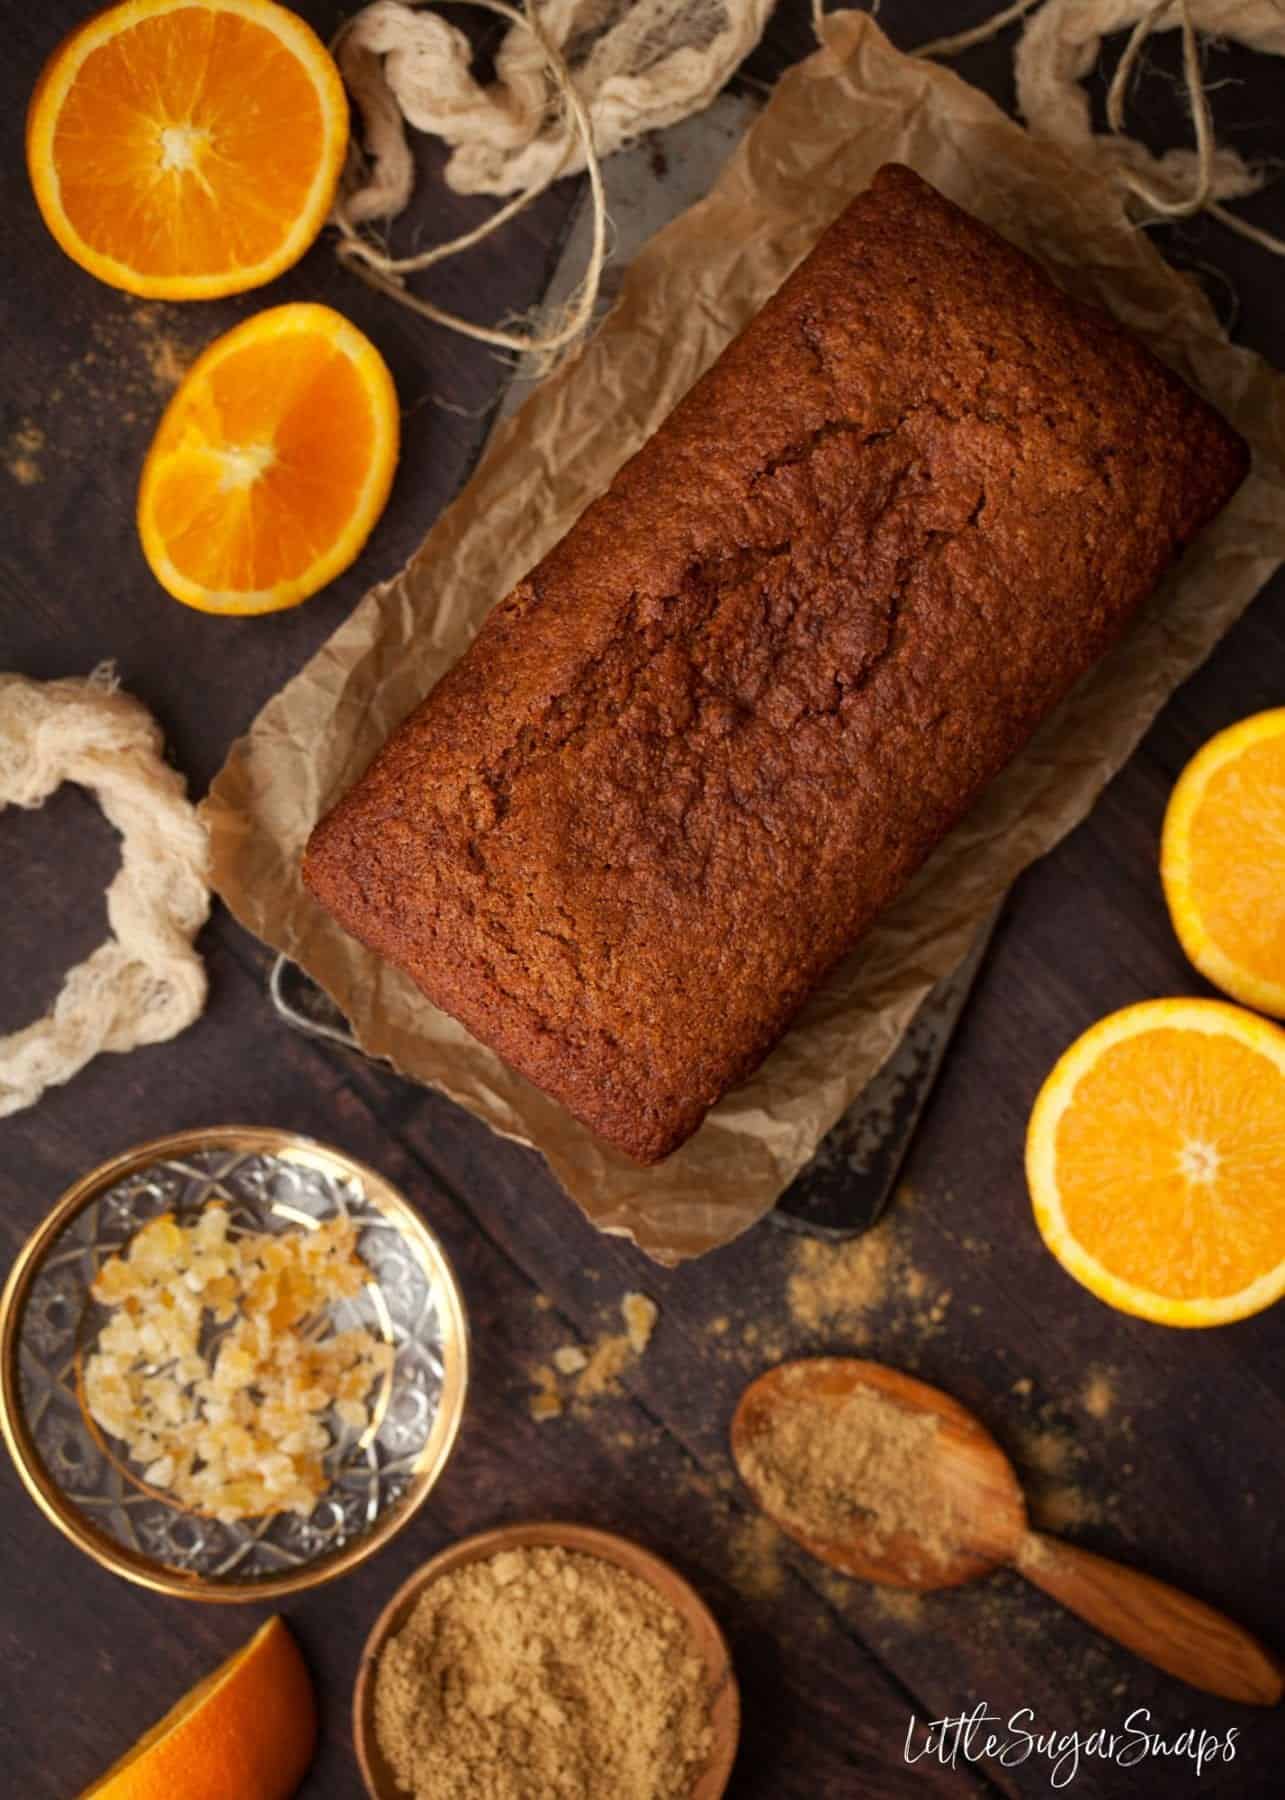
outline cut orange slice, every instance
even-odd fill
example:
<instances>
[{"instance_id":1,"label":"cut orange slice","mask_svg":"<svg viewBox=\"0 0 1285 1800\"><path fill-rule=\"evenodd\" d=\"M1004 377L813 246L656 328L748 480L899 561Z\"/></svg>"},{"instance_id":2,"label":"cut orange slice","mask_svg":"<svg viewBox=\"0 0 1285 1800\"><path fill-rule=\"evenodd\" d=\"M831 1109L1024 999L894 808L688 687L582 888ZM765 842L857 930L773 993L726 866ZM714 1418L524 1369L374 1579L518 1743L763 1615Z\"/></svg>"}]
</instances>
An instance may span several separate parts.
<instances>
[{"instance_id":1,"label":"cut orange slice","mask_svg":"<svg viewBox=\"0 0 1285 1800\"><path fill-rule=\"evenodd\" d=\"M200 610L230 614L262 613L295 605L316 591L355 560L386 502L398 454L399 418L393 379L372 343L336 312L318 304L297 303L261 312L214 342L191 368L161 420L143 468L137 518L144 552L159 582L176 598Z\"/></svg>"},{"instance_id":2,"label":"cut orange slice","mask_svg":"<svg viewBox=\"0 0 1285 1800\"><path fill-rule=\"evenodd\" d=\"M1028 1130L1026 1166L1037 1224L1047 1245L1066 1270L1110 1306L1174 1326L1208 1326L1243 1318L1285 1294L1285 1031L1235 1006L1212 1000L1168 999L1139 1004L1109 1016L1084 1034L1057 1063L1037 1098Z\"/></svg>"},{"instance_id":3,"label":"cut orange slice","mask_svg":"<svg viewBox=\"0 0 1285 1800\"><path fill-rule=\"evenodd\" d=\"M244 1646L193 1689L117 1763L80 1796L85 1800L198 1800L289 1800L301 1783L314 1753L317 1726L313 1684L293 1637L280 1618L273 1618Z\"/></svg>"},{"instance_id":4,"label":"cut orange slice","mask_svg":"<svg viewBox=\"0 0 1285 1800\"><path fill-rule=\"evenodd\" d=\"M1240 1002L1285 1018L1285 707L1255 715L1213 737L1186 767L1172 794L1164 825L1161 858L1162 881L1174 928L1188 957L1206 978Z\"/></svg>"},{"instance_id":5,"label":"cut orange slice","mask_svg":"<svg viewBox=\"0 0 1285 1800\"><path fill-rule=\"evenodd\" d=\"M126 0L81 24L54 52L37 83L27 118L27 162L35 196L46 225L69 256L101 280L139 295L168 299L199 299L239 292L270 280L298 260L318 235L330 208L346 149L349 119L342 79L323 44L302 18L271 0Z\"/></svg>"}]
</instances>

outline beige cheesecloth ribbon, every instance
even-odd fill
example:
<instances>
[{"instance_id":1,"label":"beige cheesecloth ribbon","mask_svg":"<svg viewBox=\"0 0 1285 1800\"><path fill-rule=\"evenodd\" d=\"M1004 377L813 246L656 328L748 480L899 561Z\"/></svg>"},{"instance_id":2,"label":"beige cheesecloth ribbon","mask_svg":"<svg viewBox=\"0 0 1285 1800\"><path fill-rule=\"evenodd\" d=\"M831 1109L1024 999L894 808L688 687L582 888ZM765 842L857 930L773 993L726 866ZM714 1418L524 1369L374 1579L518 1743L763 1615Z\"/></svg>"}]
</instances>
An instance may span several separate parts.
<instances>
[{"instance_id":1,"label":"beige cheesecloth ribbon","mask_svg":"<svg viewBox=\"0 0 1285 1800\"><path fill-rule=\"evenodd\" d=\"M1035 135L1054 141L1083 160L1093 160L1132 194L1144 224L1208 212L1229 228L1277 254L1285 254L1285 241L1239 217L1218 202L1250 195L1267 183L1268 173L1251 168L1233 148L1216 144L1209 100L1202 69L1199 40L1236 41L1260 51L1285 56L1285 9L1278 0L1048 0L1031 11L1015 54L1018 107ZM1124 133L1124 108L1149 34L1168 29L1182 30L1184 79L1193 120L1195 147L1175 148L1158 155ZM1125 30L1131 32L1107 96L1107 133L1093 131L1089 97L1080 83L1097 63L1104 37Z\"/></svg>"},{"instance_id":2,"label":"beige cheesecloth ribbon","mask_svg":"<svg viewBox=\"0 0 1285 1800\"><path fill-rule=\"evenodd\" d=\"M710 103L761 34L773 0L543 0L521 12L503 0L466 0L504 19L510 27L495 57L496 80L485 88L471 75L473 49L465 35L435 13L400 0L374 0L341 29L334 42L336 57L362 120L365 154L353 149L332 218L340 233L339 256L365 280L429 319L499 348L548 356L572 345L592 323L607 246L607 221L598 160L646 132L672 124ZM405 278L470 247L509 221L560 176L586 170L589 176L594 228L587 267L575 294L556 317L512 329L467 321L406 290ZM405 125L439 136L452 148L444 179L456 193L516 196L473 231L414 255L393 258L368 229L373 221L388 221L404 211L414 187L414 164Z\"/></svg>"},{"instance_id":3,"label":"beige cheesecloth ribbon","mask_svg":"<svg viewBox=\"0 0 1285 1800\"><path fill-rule=\"evenodd\" d=\"M186 794L183 776L163 761L161 730L143 704L120 689L109 664L87 677L39 683L17 674L0 675L0 806L40 807L65 780L93 790L107 818L122 835L122 863L106 894L112 937L67 975L50 1014L0 1040L0 1117L33 1104L47 1087L67 1081L102 1050L124 1051L171 1038L195 1020L204 1008L207 986L204 966L192 943L209 913L206 832Z\"/></svg>"},{"instance_id":4,"label":"beige cheesecloth ribbon","mask_svg":"<svg viewBox=\"0 0 1285 1800\"><path fill-rule=\"evenodd\" d=\"M374 0L343 27L335 40L336 56L361 118L365 153L354 146L333 216L341 259L364 279L413 311L495 347L547 358L575 345L593 321L607 245L607 217L598 161L645 132L670 125L709 104L762 33L773 0L532 0L524 12L503 0L466 0L504 19L509 27L495 57L495 81L484 87L472 75L473 48L464 34L415 0ZM1017 0L968 31L921 46L920 55L950 56L1024 20L1015 63L1019 107L1031 130L1098 164L1133 195L1141 224L1206 212L1266 249L1285 255L1285 241L1240 218L1220 203L1255 192L1267 179L1231 148L1217 144L1200 62L1200 35L1285 55L1285 11L1278 0ZM408 291L406 278L471 247L505 224L562 174L588 170L594 226L587 265L576 291L556 316L508 326L467 321ZM397 217L410 201L416 173L405 126L440 136L451 148L444 179L455 192L513 197L469 233L411 255L394 258L370 227ZM1124 132L1125 103L1150 33L1177 28L1184 34L1184 75L1193 116L1195 145L1155 155ZM1095 133L1083 80L1097 61L1103 37L1126 30L1131 34L1109 92L1107 133ZM813 0L818 35L824 36L824 0Z\"/></svg>"}]
</instances>

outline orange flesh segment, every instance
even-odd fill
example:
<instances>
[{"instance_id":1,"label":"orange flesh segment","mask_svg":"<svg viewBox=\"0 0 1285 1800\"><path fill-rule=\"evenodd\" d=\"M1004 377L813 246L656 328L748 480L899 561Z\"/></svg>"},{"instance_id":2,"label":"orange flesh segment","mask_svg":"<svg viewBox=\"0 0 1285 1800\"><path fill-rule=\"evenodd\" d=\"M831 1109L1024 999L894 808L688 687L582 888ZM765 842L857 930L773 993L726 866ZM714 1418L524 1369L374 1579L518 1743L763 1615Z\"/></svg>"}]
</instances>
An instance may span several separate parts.
<instances>
[{"instance_id":1,"label":"orange flesh segment","mask_svg":"<svg viewBox=\"0 0 1285 1800\"><path fill-rule=\"evenodd\" d=\"M241 1648L205 1677L80 1796L80 1800L179 1800L289 1800L302 1781L316 1744L316 1705L311 1679L293 1637L279 1618L272 1618Z\"/></svg>"},{"instance_id":2,"label":"orange flesh segment","mask_svg":"<svg viewBox=\"0 0 1285 1800\"><path fill-rule=\"evenodd\" d=\"M1058 1187L1069 1233L1111 1273L1167 1299L1213 1299L1239 1293L1285 1258L1285 1079L1272 1059L1233 1039L1190 1030L1159 1029L1130 1037L1106 1049L1080 1080L1056 1130Z\"/></svg>"},{"instance_id":3,"label":"orange flesh segment","mask_svg":"<svg viewBox=\"0 0 1285 1800\"><path fill-rule=\"evenodd\" d=\"M52 144L62 206L72 227L89 247L145 275L202 275L209 270L260 265L280 248L284 224L306 211L326 131L317 90L302 65L268 29L239 15L188 7L138 21L89 54L62 106Z\"/></svg>"},{"instance_id":4,"label":"orange flesh segment","mask_svg":"<svg viewBox=\"0 0 1285 1800\"><path fill-rule=\"evenodd\" d=\"M1210 776L1189 828L1189 893L1199 916L1212 941L1240 966L1265 982L1285 983L1285 731L1247 747Z\"/></svg>"},{"instance_id":5,"label":"orange flesh segment","mask_svg":"<svg viewBox=\"0 0 1285 1800\"><path fill-rule=\"evenodd\" d=\"M367 391L351 358L319 334L301 332L244 345L214 366L182 422L162 429L152 517L175 568L192 581L215 592L266 590L305 574L350 526L353 500L366 483L376 441L376 423Z\"/></svg>"}]
</instances>

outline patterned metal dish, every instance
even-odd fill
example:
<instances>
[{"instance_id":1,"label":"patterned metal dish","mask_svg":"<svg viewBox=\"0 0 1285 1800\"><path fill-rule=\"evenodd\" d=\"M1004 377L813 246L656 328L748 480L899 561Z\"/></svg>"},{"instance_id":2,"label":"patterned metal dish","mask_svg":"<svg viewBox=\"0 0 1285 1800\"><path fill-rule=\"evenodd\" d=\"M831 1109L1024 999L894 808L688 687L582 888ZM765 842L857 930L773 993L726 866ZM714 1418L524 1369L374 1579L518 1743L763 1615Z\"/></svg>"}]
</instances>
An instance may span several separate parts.
<instances>
[{"instance_id":1,"label":"patterned metal dish","mask_svg":"<svg viewBox=\"0 0 1285 1800\"><path fill-rule=\"evenodd\" d=\"M0 1301L0 1426L25 1486L51 1521L99 1564L158 1592L215 1602L260 1600L317 1585L359 1565L399 1531L427 1496L447 1460L461 1419L467 1380L467 1328L453 1271L435 1237L409 1203L385 1179L340 1152L289 1133L249 1126L188 1131L141 1146L91 1172L68 1190L19 1256ZM151 1218L170 1210L182 1223L215 1198L230 1207L234 1226L269 1232L306 1227L344 1208L359 1226L358 1249L374 1277L357 1297L333 1307L336 1327L363 1326L397 1347L395 1362L372 1407L370 1425L358 1437L331 1424L335 1441L325 1463L332 1484L308 1517L285 1512L228 1525L184 1510L141 1478L123 1449L88 1417L80 1392L80 1362L107 1316L88 1291L99 1266Z\"/></svg>"}]
</instances>

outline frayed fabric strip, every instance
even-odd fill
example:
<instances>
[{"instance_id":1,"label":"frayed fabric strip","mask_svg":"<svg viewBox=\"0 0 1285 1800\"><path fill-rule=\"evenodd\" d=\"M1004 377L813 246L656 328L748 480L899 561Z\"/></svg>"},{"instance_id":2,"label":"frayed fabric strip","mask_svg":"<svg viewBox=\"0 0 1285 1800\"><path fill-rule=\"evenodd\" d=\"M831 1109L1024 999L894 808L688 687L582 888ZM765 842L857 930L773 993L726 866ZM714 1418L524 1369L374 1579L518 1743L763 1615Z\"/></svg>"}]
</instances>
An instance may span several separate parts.
<instances>
[{"instance_id":1,"label":"frayed fabric strip","mask_svg":"<svg viewBox=\"0 0 1285 1800\"><path fill-rule=\"evenodd\" d=\"M66 780L90 789L122 839L122 864L106 895L112 937L69 973L49 1014L0 1040L0 1117L33 1105L48 1087L68 1081L102 1050L121 1052L174 1037L201 1015L208 991L204 965L193 945L210 909L207 837L180 774L164 761L161 730L143 704L120 689L111 665L102 665L89 676L41 683L16 674L0 675L0 806L39 807Z\"/></svg>"},{"instance_id":2,"label":"frayed fabric strip","mask_svg":"<svg viewBox=\"0 0 1285 1800\"><path fill-rule=\"evenodd\" d=\"M709 104L762 33L772 0L642 0L605 12L594 0L545 0L521 10L504 0L466 0L504 19L510 27L495 57L496 80L484 88L471 74L472 47L465 35L432 11L392 0L374 0L341 29L334 43L336 57L362 122L364 154L353 149L332 217L340 235L337 254L352 271L406 308L494 348L534 356L540 369L581 339L593 321L606 253L606 212L599 161L647 131L668 126ZM511 328L465 321L406 289L406 277L469 248L504 225L562 175L588 171L594 230L585 272L570 302L554 317ZM456 193L513 196L477 229L415 255L393 258L372 234L371 225L397 217L411 199L416 171L404 128L408 125L443 138L452 149L444 179Z\"/></svg>"},{"instance_id":3,"label":"frayed fabric strip","mask_svg":"<svg viewBox=\"0 0 1285 1800\"><path fill-rule=\"evenodd\" d=\"M1264 186L1267 175L1250 167L1234 149L1216 142L1198 39L1233 40L1267 54L1285 55L1285 13L1278 0L1016 0L971 30L921 46L918 55L947 58L992 38L1014 23L1024 23L1014 58L1018 108L1033 134L1057 143L1081 160L1094 161L1130 194L1139 224L1157 224L1208 212L1228 228L1276 255L1285 255L1285 240L1240 217L1219 202L1252 194ZM1157 156L1125 131L1125 102L1151 33L1179 28L1183 38L1183 77L1194 124L1195 149L1177 148ZM1131 33L1109 89L1107 133L1095 132L1082 77L1096 64L1104 37L1126 30ZM820 32L824 0L816 0Z\"/></svg>"}]
</instances>

